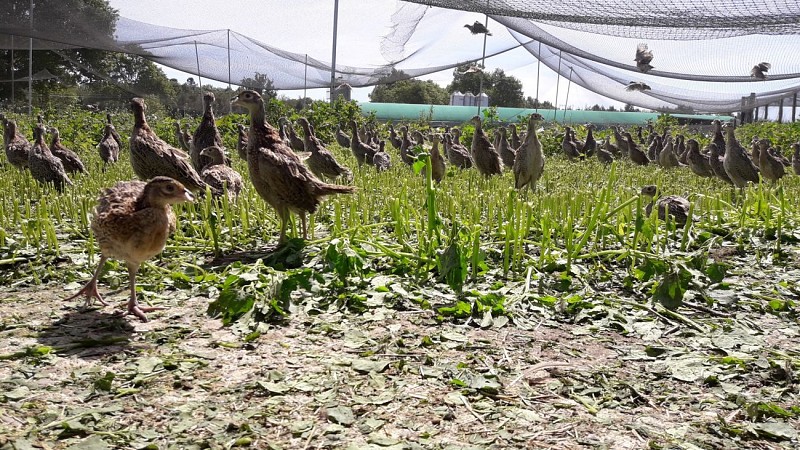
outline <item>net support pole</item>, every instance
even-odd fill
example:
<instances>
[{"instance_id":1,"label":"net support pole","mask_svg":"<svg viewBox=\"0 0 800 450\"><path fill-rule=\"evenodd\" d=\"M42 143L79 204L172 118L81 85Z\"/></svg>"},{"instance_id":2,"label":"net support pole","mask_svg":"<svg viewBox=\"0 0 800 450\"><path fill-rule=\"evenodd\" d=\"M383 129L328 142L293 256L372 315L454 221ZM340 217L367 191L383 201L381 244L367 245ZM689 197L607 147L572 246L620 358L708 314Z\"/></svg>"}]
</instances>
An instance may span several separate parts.
<instances>
[{"instance_id":1,"label":"net support pole","mask_svg":"<svg viewBox=\"0 0 800 450\"><path fill-rule=\"evenodd\" d=\"M29 39L29 46L28 79L28 115L31 116L32 114L32 98L33 96L32 87L33 77L32 79L33 71L33 38L31 37ZM30 28L31 36L33 35L34 2L31 0L30 5Z\"/></svg>"},{"instance_id":2,"label":"net support pole","mask_svg":"<svg viewBox=\"0 0 800 450\"><path fill-rule=\"evenodd\" d=\"M571 83L571 77L573 72L573 68L571 66L568 81L567 92L566 90L565 106L563 115L562 120L565 124L566 122L566 115L568 106L568 102L569 94Z\"/></svg>"},{"instance_id":3,"label":"net support pole","mask_svg":"<svg viewBox=\"0 0 800 450\"><path fill-rule=\"evenodd\" d=\"M230 29L227 29L227 45L228 79L228 90L231 90L231 64L230 41ZM232 103L228 102L229 109L229 113L232 113Z\"/></svg>"},{"instance_id":4,"label":"net support pole","mask_svg":"<svg viewBox=\"0 0 800 450\"><path fill-rule=\"evenodd\" d=\"M783 123L783 112L784 102L784 98L782 97L779 102L778 119L778 123Z\"/></svg>"},{"instance_id":5,"label":"net support pole","mask_svg":"<svg viewBox=\"0 0 800 450\"><path fill-rule=\"evenodd\" d=\"M338 13L339 0L334 0L333 25L332 52L330 92L330 102L333 104L335 100L335 94L334 96L335 86L336 62L337 45Z\"/></svg>"},{"instance_id":6,"label":"net support pole","mask_svg":"<svg viewBox=\"0 0 800 450\"><path fill-rule=\"evenodd\" d=\"M10 69L11 81L11 94L12 106L15 102L15 85L14 62L14 37L12 34L11 39L11 44L10 55L11 59L9 65Z\"/></svg>"},{"instance_id":7,"label":"net support pole","mask_svg":"<svg viewBox=\"0 0 800 450\"><path fill-rule=\"evenodd\" d=\"M479 71L480 78L479 85L479 90L476 98L478 107L477 112L478 116L480 116L482 103L481 97L483 86L484 75L483 71ZM486 47L488 35L488 32L483 34L483 46L481 63L482 69L485 69L485 61ZM484 28L488 29L488 14L485 14L485 19ZM487 1L487 8L489 1ZM488 101L487 104L488 107Z\"/></svg>"},{"instance_id":8,"label":"net support pole","mask_svg":"<svg viewBox=\"0 0 800 450\"><path fill-rule=\"evenodd\" d=\"M792 110L792 122L795 122L796 120L796 114L797 98L798 94L796 91L793 95Z\"/></svg>"},{"instance_id":9,"label":"net support pole","mask_svg":"<svg viewBox=\"0 0 800 450\"><path fill-rule=\"evenodd\" d=\"M538 108L540 103L539 98L540 73L541 61L542 57L541 50L541 41L539 41L538 44L537 72L536 93L535 102L534 104L536 112L538 113Z\"/></svg>"},{"instance_id":10,"label":"net support pole","mask_svg":"<svg viewBox=\"0 0 800 450\"><path fill-rule=\"evenodd\" d=\"M757 121L759 116L759 108L760 107L756 106L753 111L751 123Z\"/></svg>"},{"instance_id":11,"label":"net support pole","mask_svg":"<svg viewBox=\"0 0 800 450\"><path fill-rule=\"evenodd\" d=\"M765 121L768 120L768 104L765 104L764 107L764 116L763 118Z\"/></svg>"},{"instance_id":12,"label":"net support pole","mask_svg":"<svg viewBox=\"0 0 800 450\"><path fill-rule=\"evenodd\" d=\"M200 93L200 94L201 108L203 104L203 100L202 83L200 73L199 53L198 49L197 42L196 39L194 42L196 57L197 74Z\"/></svg>"},{"instance_id":13,"label":"net support pole","mask_svg":"<svg viewBox=\"0 0 800 450\"><path fill-rule=\"evenodd\" d=\"M557 122L558 99L558 94L560 82L560 71L562 59L562 52L560 49L559 54L559 60L557 74L557 81L555 101L555 109L553 117L554 122L558 123Z\"/></svg>"}]
</instances>

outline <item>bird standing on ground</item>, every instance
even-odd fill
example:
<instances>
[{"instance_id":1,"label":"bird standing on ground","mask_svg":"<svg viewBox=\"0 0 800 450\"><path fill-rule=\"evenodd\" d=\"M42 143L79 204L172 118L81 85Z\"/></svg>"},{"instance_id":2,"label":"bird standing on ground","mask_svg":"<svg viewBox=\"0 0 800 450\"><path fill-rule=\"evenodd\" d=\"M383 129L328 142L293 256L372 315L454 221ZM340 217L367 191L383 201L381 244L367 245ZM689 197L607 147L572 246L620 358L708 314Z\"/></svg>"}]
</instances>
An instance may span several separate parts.
<instances>
[{"instance_id":1,"label":"bird standing on ground","mask_svg":"<svg viewBox=\"0 0 800 450\"><path fill-rule=\"evenodd\" d=\"M389 155L385 150L385 140L379 140L379 148L376 152L373 158L373 164L378 172L381 172L389 170L391 166L391 159Z\"/></svg>"},{"instance_id":2,"label":"bird standing on ground","mask_svg":"<svg viewBox=\"0 0 800 450\"><path fill-rule=\"evenodd\" d=\"M687 142L687 163L689 166L691 171L697 175L703 177L713 177L714 173L711 167L709 157L700 153L699 148L699 143L694 139L689 139Z\"/></svg>"},{"instance_id":3,"label":"bird standing on ground","mask_svg":"<svg viewBox=\"0 0 800 450\"><path fill-rule=\"evenodd\" d=\"M631 160L633 162L638 165L647 165L651 162L647 156L638 146L634 141L631 134L628 132L623 132L624 137L628 151L628 156Z\"/></svg>"},{"instance_id":4,"label":"bird standing on ground","mask_svg":"<svg viewBox=\"0 0 800 450\"><path fill-rule=\"evenodd\" d=\"M57 157L61 160L65 170L68 173L88 173L84 164L76 153L65 146L60 139L60 135L59 130L55 127L51 127L47 130L53 136L49 147L53 155Z\"/></svg>"},{"instance_id":5,"label":"bird standing on ground","mask_svg":"<svg viewBox=\"0 0 800 450\"><path fill-rule=\"evenodd\" d=\"M732 185L734 184L730 177L725 170L724 165L724 155L720 151L717 145L713 141L705 148L708 150L710 167L715 176L725 182Z\"/></svg>"},{"instance_id":6,"label":"bird standing on ground","mask_svg":"<svg viewBox=\"0 0 800 450\"><path fill-rule=\"evenodd\" d=\"M145 313L159 308L141 307L137 301L136 290L136 275L141 264L164 250L168 236L176 230L176 217L170 205L194 200L193 196L179 181L166 177L156 177L147 183L140 181L119 182L111 188L105 190L99 199L90 227L100 248L101 257L94 275L82 289L65 301L85 296L87 307L94 298L104 305L108 305L98 293L97 282L107 259L113 258L125 261L129 274L130 296L127 306L127 311L146 323L147 319Z\"/></svg>"},{"instance_id":7,"label":"bird standing on ground","mask_svg":"<svg viewBox=\"0 0 800 450\"><path fill-rule=\"evenodd\" d=\"M653 55L652 51L648 50L648 45L645 43L640 43L637 47L634 61L636 62L637 67L641 72L646 73L654 67L649 63L653 60Z\"/></svg>"},{"instance_id":8,"label":"bird standing on ground","mask_svg":"<svg viewBox=\"0 0 800 450\"><path fill-rule=\"evenodd\" d=\"M365 163L372 165L374 160L375 150L370 146L362 141L359 135L356 121L351 119L350 124L352 134L350 140L350 148L360 167Z\"/></svg>"},{"instance_id":9,"label":"bird standing on ground","mask_svg":"<svg viewBox=\"0 0 800 450\"><path fill-rule=\"evenodd\" d=\"M306 214L315 212L323 196L341 193L351 193L355 191L355 186L343 186L324 183L315 177L294 152L284 144L277 130L266 121L263 98L256 91L244 90L231 100L233 104L247 109L251 118L247 160L251 180L258 194L276 210L281 222L279 243L285 242L287 226L290 212L296 212L301 218L303 238L307 238ZM355 132L355 122L351 123Z\"/></svg>"},{"instance_id":10,"label":"bird standing on ground","mask_svg":"<svg viewBox=\"0 0 800 450\"><path fill-rule=\"evenodd\" d=\"M243 124L237 124L237 152L241 159L246 161L247 155L248 136L248 132L246 128Z\"/></svg>"},{"instance_id":11,"label":"bird standing on ground","mask_svg":"<svg viewBox=\"0 0 800 450\"><path fill-rule=\"evenodd\" d=\"M507 131L505 127L499 127L498 132L499 137L498 140L497 151L500 156L504 166L509 169L513 167L515 158L515 151L511 146L508 140L507 135Z\"/></svg>"},{"instance_id":12,"label":"bird standing on ground","mask_svg":"<svg viewBox=\"0 0 800 450\"><path fill-rule=\"evenodd\" d=\"M351 140L344 131L341 130L341 125L337 123L337 127L335 135L336 139L338 145L344 148L350 148L351 144Z\"/></svg>"},{"instance_id":13,"label":"bird standing on ground","mask_svg":"<svg viewBox=\"0 0 800 450\"><path fill-rule=\"evenodd\" d=\"M474 164L477 170L487 178L493 175L501 175L501 162L498 154L486 135L482 128L480 116L474 116L470 122L475 126L471 147L471 153Z\"/></svg>"},{"instance_id":14,"label":"bird standing on ground","mask_svg":"<svg viewBox=\"0 0 800 450\"><path fill-rule=\"evenodd\" d=\"M583 160L584 156L579 151L576 145L571 138L571 133L572 129L569 127L565 127L565 131L562 140L562 149L570 161L577 159Z\"/></svg>"},{"instance_id":15,"label":"bird standing on ground","mask_svg":"<svg viewBox=\"0 0 800 450\"><path fill-rule=\"evenodd\" d=\"M724 128L726 133L726 151L723 161L723 165L726 172L735 186L741 189L745 188L748 182L759 183L759 172L750 159L746 151L737 140L734 134L734 127L730 124L726 124Z\"/></svg>"},{"instance_id":16,"label":"bird standing on ground","mask_svg":"<svg viewBox=\"0 0 800 450\"><path fill-rule=\"evenodd\" d=\"M585 125L587 132L587 136L583 146L578 150L587 157L593 156L597 148L597 143L594 137L593 132L595 126L590 123Z\"/></svg>"},{"instance_id":17,"label":"bird standing on ground","mask_svg":"<svg viewBox=\"0 0 800 450\"><path fill-rule=\"evenodd\" d=\"M781 160L776 157L766 148L759 152L759 167L761 175L766 179L771 181L776 182L785 175L785 167ZM768 147L769 140L764 139L765 143L764 146Z\"/></svg>"},{"instance_id":18,"label":"bird standing on ground","mask_svg":"<svg viewBox=\"0 0 800 450\"><path fill-rule=\"evenodd\" d=\"M4 120L5 127L4 138L6 142L5 151L9 163L21 170L28 167L29 155L31 151L32 145L22 134L18 133L16 121L11 120Z\"/></svg>"},{"instance_id":19,"label":"bird standing on ground","mask_svg":"<svg viewBox=\"0 0 800 450\"><path fill-rule=\"evenodd\" d=\"M35 141L29 153L28 166L33 177L36 181L43 184L52 183L58 192L62 192L65 185L73 185L64 168L61 160L52 154L44 139L45 129L44 125L39 123L34 130Z\"/></svg>"},{"instance_id":20,"label":"bird standing on ground","mask_svg":"<svg viewBox=\"0 0 800 450\"><path fill-rule=\"evenodd\" d=\"M473 165L473 161L469 151L465 146L458 143L453 142L453 136L448 133L444 135L445 141L444 147L446 156L450 164L461 169L470 169Z\"/></svg>"},{"instance_id":21,"label":"bird standing on ground","mask_svg":"<svg viewBox=\"0 0 800 450\"><path fill-rule=\"evenodd\" d=\"M134 118L134 125L130 140L131 165L135 174L142 180L146 181L158 176L164 176L172 178L178 181L189 190L195 192L204 190L206 185L192 166L188 156L180 150L171 146L156 135L148 125L145 115L146 106L142 98L133 98L130 103Z\"/></svg>"},{"instance_id":22,"label":"bird standing on ground","mask_svg":"<svg viewBox=\"0 0 800 450\"><path fill-rule=\"evenodd\" d=\"M352 172L348 168L343 166L337 161L332 153L326 149L324 145L314 135L309 122L306 118L302 117L297 120L304 132L304 151L311 153L305 161L309 169L318 177L322 180L326 178L335 179L341 176L348 180L352 180Z\"/></svg>"},{"instance_id":23,"label":"bird standing on ground","mask_svg":"<svg viewBox=\"0 0 800 450\"><path fill-rule=\"evenodd\" d=\"M118 161L121 144L121 139L114 126L111 119L111 115L107 113L106 118L107 120L104 129L104 134L97 146L101 158L104 162L104 167L108 164Z\"/></svg>"},{"instance_id":24,"label":"bird standing on ground","mask_svg":"<svg viewBox=\"0 0 800 450\"><path fill-rule=\"evenodd\" d=\"M751 77L761 80L765 80L767 77L767 73L771 68L771 64L766 62L761 62L753 67L750 73Z\"/></svg>"},{"instance_id":25,"label":"bird standing on ground","mask_svg":"<svg viewBox=\"0 0 800 450\"><path fill-rule=\"evenodd\" d=\"M796 175L800 176L800 143L793 143L792 146L793 151L792 158L791 162L792 168Z\"/></svg>"},{"instance_id":26,"label":"bird standing on ground","mask_svg":"<svg viewBox=\"0 0 800 450\"><path fill-rule=\"evenodd\" d=\"M228 198L232 201L240 194L243 189L243 183L241 175L232 168L226 165L224 160L225 156L223 151L220 147L212 146L204 149L200 152L200 156L204 157L208 162L201 173L202 180L210 186L213 195L218 196L223 195L227 191Z\"/></svg>"},{"instance_id":27,"label":"bird standing on ground","mask_svg":"<svg viewBox=\"0 0 800 450\"><path fill-rule=\"evenodd\" d=\"M534 193L537 181L542 177L545 161L545 157L542 150L542 145L538 138L536 131L539 122L544 119L539 113L534 113L529 117L528 124L528 130L525 140L517 150L514 161L513 170L515 181L515 188L522 190L527 186Z\"/></svg>"},{"instance_id":28,"label":"bird standing on ground","mask_svg":"<svg viewBox=\"0 0 800 450\"><path fill-rule=\"evenodd\" d=\"M213 111L213 104L215 97L212 92L206 92L203 97L204 113L200 123L192 136L190 156L193 168L199 173L210 161L200 155L203 149L214 146L224 150L224 147L221 136L215 122L215 117Z\"/></svg>"},{"instance_id":29,"label":"bird standing on ground","mask_svg":"<svg viewBox=\"0 0 800 450\"><path fill-rule=\"evenodd\" d=\"M442 136L436 132L430 138L432 143L432 147L430 152L430 156L432 179L438 183L444 178L445 170L445 163L444 158L440 152L439 145L442 140Z\"/></svg>"},{"instance_id":30,"label":"bird standing on ground","mask_svg":"<svg viewBox=\"0 0 800 450\"><path fill-rule=\"evenodd\" d=\"M467 24L463 26L467 28L473 35L478 34L485 34L488 36L492 35L486 27L485 25L476 20L472 25Z\"/></svg>"},{"instance_id":31,"label":"bird standing on ground","mask_svg":"<svg viewBox=\"0 0 800 450\"><path fill-rule=\"evenodd\" d=\"M661 196L655 202L658 209L658 218L665 221L668 214L677 225L681 226L685 225L689 217L690 203L686 198L675 195ZM641 195L651 198L650 202L646 207L645 213L649 216L652 212L655 196L658 194L656 185L647 185L642 188Z\"/></svg>"}]
</instances>

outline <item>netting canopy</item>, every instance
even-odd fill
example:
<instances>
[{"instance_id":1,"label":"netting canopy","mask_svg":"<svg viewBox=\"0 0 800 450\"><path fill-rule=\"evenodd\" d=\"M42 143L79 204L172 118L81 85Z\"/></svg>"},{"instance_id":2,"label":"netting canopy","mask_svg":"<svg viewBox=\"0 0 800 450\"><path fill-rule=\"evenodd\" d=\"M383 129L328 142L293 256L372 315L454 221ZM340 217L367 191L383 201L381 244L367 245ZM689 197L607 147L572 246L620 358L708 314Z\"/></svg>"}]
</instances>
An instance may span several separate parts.
<instances>
[{"instance_id":1,"label":"netting canopy","mask_svg":"<svg viewBox=\"0 0 800 450\"><path fill-rule=\"evenodd\" d=\"M339 35L335 81L359 87L436 73L483 60L485 68L532 65L534 73L537 60L569 81L611 99L649 109L706 112L731 112L792 98L800 88L800 58L793 57L800 44L800 2L787 0L735 1L707 0L658 0L653 2L548 0L533 2L518 0L429 0L397 2L386 13L385 2L340 1L339 20L354 16L363 21L384 23L383 27L365 26ZM328 88L331 84L332 0L306 2L260 1L265 11L281 10L285 17L303 17L294 24L273 24L291 28L316 50L310 52L300 40L288 44L287 33L276 33L266 40L257 40L231 29L203 30L175 29L84 10L28 9L28 0L0 11L0 48L27 49L32 36L35 49L91 48L137 54L164 65L203 77L239 85L258 74L266 75L277 89ZM652 69L643 74L633 60L638 43L646 43L653 54ZM473 34L464 26L475 22L486 23L492 35ZM771 64L764 80L751 76L751 69L763 61ZM630 91L625 88L632 82L647 84L650 90ZM326 51L319 51L319 42L324 40Z\"/></svg>"}]
</instances>

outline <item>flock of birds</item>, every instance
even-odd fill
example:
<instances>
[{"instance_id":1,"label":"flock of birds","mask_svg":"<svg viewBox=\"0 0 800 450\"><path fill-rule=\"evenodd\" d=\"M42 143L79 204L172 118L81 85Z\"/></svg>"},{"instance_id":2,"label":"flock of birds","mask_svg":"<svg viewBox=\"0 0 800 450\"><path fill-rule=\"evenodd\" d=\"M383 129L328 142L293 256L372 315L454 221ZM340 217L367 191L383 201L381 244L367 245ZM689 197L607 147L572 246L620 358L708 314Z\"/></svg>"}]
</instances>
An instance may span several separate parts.
<instances>
[{"instance_id":1,"label":"flock of birds","mask_svg":"<svg viewBox=\"0 0 800 450\"><path fill-rule=\"evenodd\" d=\"M102 192L91 223L102 257L91 280L71 298L86 297L87 305L94 299L105 305L96 283L108 258L124 260L129 271L130 297L126 311L145 321L149 308L141 307L136 300L135 279L141 263L161 252L177 223L170 205L193 200L196 195L228 196L233 202L245 186L243 177L232 168L212 111L213 93L205 93L203 118L193 134L175 122L175 137L181 148L176 148L157 136L147 123L145 101L135 97L130 103L135 125L128 140L132 170L141 181L122 181ZM290 213L300 215L303 238L308 235L306 215L315 212L324 196L354 192L352 170L340 163L315 134L314 126L304 117L297 121L305 136L299 137L288 120L282 120L278 128L267 122L261 94L245 89L230 102L249 111L250 126L238 125L237 154L247 162L250 181L259 195L275 210L280 220L279 244L285 242ZM377 172L389 170L394 162L386 147L386 140L395 148L402 164L411 166L426 154L433 180L441 183L448 164L463 170L474 168L486 178L512 171L515 189L534 191L545 169L545 154L537 130L544 117L534 112L529 118L526 132L518 133L517 126L499 127L490 139L477 115L470 120L475 129L469 149L462 144L460 129L454 127L427 134L389 125L387 139L380 139L377 130L349 121L347 134L339 124L335 134L337 144L350 150L360 166L373 166ZM649 124L646 138L642 127L636 128L637 137L619 127L612 127L610 138L597 142L593 125L587 123L585 141L578 140L572 127L565 127L560 145L567 159L575 161L596 157L602 164L625 158L638 165L656 164L665 168L686 167L701 177L717 177L740 189L763 178L774 182L786 174L787 165L800 175L800 143L793 144L794 153L791 163L766 139L754 138L750 154L736 139L733 127L715 120L713 138L701 153L698 141L670 135L669 128L659 135ZM15 122L0 116L4 129L4 143L8 163L29 172L37 182L53 185L60 192L73 184L69 176L87 171L77 154L61 142L59 131L38 118L32 143L20 133ZM659 196L655 186L645 186L640 194L651 197L647 212L655 206L661 219L668 217L682 225L688 218L689 201L679 196ZM97 147L104 164L115 164L124 143L107 114L104 133ZM45 140L46 132L53 136L48 144ZM342 179L346 184L331 184Z\"/></svg>"}]
</instances>

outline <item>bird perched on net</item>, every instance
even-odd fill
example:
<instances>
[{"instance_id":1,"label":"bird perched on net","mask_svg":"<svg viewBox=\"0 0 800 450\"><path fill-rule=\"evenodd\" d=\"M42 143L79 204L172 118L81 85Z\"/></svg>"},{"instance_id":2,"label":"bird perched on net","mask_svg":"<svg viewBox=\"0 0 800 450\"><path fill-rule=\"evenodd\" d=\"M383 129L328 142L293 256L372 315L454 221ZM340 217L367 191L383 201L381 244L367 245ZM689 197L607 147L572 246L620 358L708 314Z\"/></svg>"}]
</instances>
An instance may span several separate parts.
<instances>
[{"instance_id":1,"label":"bird perched on net","mask_svg":"<svg viewBox=\"0 0 800 450\"><path fill-rule=\"evenodd\" d=\"M726 151L723 161L723 165L726 172L735 186L741 189L745 188L748 182L759 183L759 172L750 159L746 151L741 145L734 135L734 127L729 123L725 125L726 139Z\"/></svg>"},{"instance_id":2,"label":"bird perched on net","mask_svg":"<svg viewBox=\"0 0 800 450\"><path fill-rule=\"evenodd\" d=\"M470 32L474 35L479 34L485 34L488 36L492 36L491 32L487 29L485 25L476 20L472 25L467 24L463 26L468 28Z\"/></svg>"},{"instance_id":3,"label":"bird perched on net","mask_svg":"<svg viewBox=\"0 0 800 450\"><path fill-rule=\"evenodd\" d=\"M653 61L653 52L647 49L647 45L643 42L636 46L636 57L632 59L636 62L636 68L640 70L641 72L646 73L654 67L649 64Z\"/></svg>"},{"instance_id":4,"label":"bird perched on net","mask_svg":"<svg viewBox=\"0 0 800 450\"><path fill-rule=\"evenodd\" d=\"M190 156L193 167L199 174L210 161L200 155L203 149L214 146L224 150L223 142L215 121L215 117L213 111L213 104L215 97L213 93L209 91L203 95L204 112L201 121L192 136Z\"/></svg>"},{"instance_id":5,"label":"bird perched on net","mask_svg":"<svg viewBox=\"0 0 800 450\"><path fill-rule=\"evenodd\" d=\"M477 64L471 64L467 66L462 70L460 70L456 69L456 73L460 75L464 75L472 73L479 73L483 72L484 68L481 64L475 63ZM492 34L487 34L490 35Z\"/></svg>"},{"instance_id":6,"label":"bird perched on net","mask_svg":"<svg viewBox=\"0 0 800 450\"><path fill-rule=\"evenodd\" d=\"M5 152L9 163L21 170L27 168L32 145L23 135L18 132L16 122L12 120L4 120L5 130L4 129Z\"/></svg>"},{"instance_id":7,"label":"bird perched on net","mask_svg":"<svg viewBox=\"0 0 800 450\"><path fill-rule=\"evenodd\" d=\"M461 169L470 169L473 165L472 156L467 148L459 143L457 145L453 140L453 136L449 133L444 134L444 144L445 154L450 164Z\"/></svg>"},{"instance_id":8,"label":"bird perched on net","mask_svg":"<svg viewBox=\"0 0 800 450\"><path fill-rule=\"evenodd\" d=\"M753 78L761 80L765 80L767 77L767 73L771 68L771 64L766 62L762 62L757 64L751 69L750 74Z\"/></svg>"},{"instance_id":9,"label":"bird perched on net","mask_svg":"<svg viewBox=\"0 0 800 450\"><path fill-rule=\"evenodd\" d=\"M104 167L108 164L118 162L120 148L122 144L121 139L112 122L111 115L107 113L103 136L97 146L100 156L104 163Z\"/></svg>"},{"instance_id":10,"label":"bird perched on net","mask_svg":"<svg viewBox=\"0 0 800 450\"><path fill-rule=\"evenodd\" d=\"M28 167L33 178L38 182L42 184L47 184L52 183L58 192L63 192L64 186L73 184L67 174L60 159L53 155L44 139L45 129L44 125L40 123L34 129L34 142L29 153Z\"/></svg>"},{"instance_id":11,"label":"bird perched on net","mask_svg":"<svg viewBox=\"0 0 800 450\"><path fill-rule=\"evenodd\" d=\"M360 167L365 163L371 165L374 160L375 150L369 145L363 142L362 141L359 135L358 128L355 120L351 120L350 125L352 134L350 140L350 148L352 153L355 157Z\"/></svg>"},{"instance_id":12,"label":"bird perched on net","mask_svg":"<svg viewBox=\"0 0 800 450\"><path fill-rule=\"evenodd\" d=\"M385 140L379 140L379 148L376 152L373 158L373 164L378 172L381 172L389 170L391 166L391 159L389 154L385 150Z\"/></svg>"},{"instance_id":13,"label":"bird perched on net","mask_svg":"<svg viewBox=\"0 0 800 450\"><path fill-rule=\"evenodd\" d=\"M507 129L504 127L499 127L498 132L498 144L496 147L497 151L500 156L504 166L510 169L514 166L515 155L515 151L511 146L508 140L507 135Z\"/></svg>"},{"instance_id":14,"label":"bird perched on net","mask_svg":"<svg viewBox=\"0 0 800 450\"><path fill-rule=\"evenodd\" d=\"M638 82L630 81L626 87L627 92L628 91L637 91L642 92L646 91L651 90L650 86L643 82Z\"/></svg>"},{"instance_id":15,"label":"bird perched on net","mask_svg":"<svg viewBox=\"0 0 800 450\"><path fill-rule=\"evenodd\" d=\"M134 173L141 179L145 181L158 176L165 176L175 179L192 192L204 191L206 185L192 166L188 155L182 151L170 145L158 137L149 126L145 116L146 106L144 100L140 98L133 98L130 103L134 118L134 127L129 141L131 163Z\"/></svg>"},{"instance_id":16,"label":"bird perched on net","mask_svg":"<svg viewBox=\"0 0 800 450\"><path fill-rule=\"evenodd\" d=\"M641 195L650 198L650 202L646 207L645 211L648 216L651 214L654 202L657 208L659 220L667 220L667 215L679 226L685 225L689 217L690 203L686 198L676 195L662 196L654 201L655 196L659 193L655 185L647 185L642 188Z\"/></svg>"},{"instance_id":17,"label":"bird perched on net","mask_svg":"<svg viewBox=\"0 0 800 450\"><path fill-rule=\"evenodd\" d=\"M759 152L759 167L761 175L766 179L771 181L776 182L785 175L785 167L782 161L771 153L768 148L767 148ZM769 141L765 139L766 143L765 146L768 146Z\"/></svg>"},{"instance_id":18,"label":"bird perched on net","mask_svg":"<svg viewBox=\"0 0 800 450\"><path fill-rule=\"evenodd\" d=\"M52 136L51 142L49 147L53 155L59 158L62 162L65 171L70 174L77 173L88 173L84 164L76 153L64 145L61 140L59 130L55 127L49 127L47 130Z\"/></svg>"},{"instance_id":19,"label":"bird perched on net","mask_svg":"<svg viewBox=\"0 0 800 450\"><path fill-rule=\"evenodd\" d=\"M430 137L432 144L430 152L430 156L432 179L439 184L444 177L446 167L444 158L440 151L439 146L443 139L441 135L437 133L433 133Z\"/></svg>"},{"instance_id":20,"label":"bird perched on net","mask_svg":"<svg viewBox=\"0 0 800 450\"><path fill-rule=\"evenodd\" d=\"M314 174L322 180L328 178L335 179L339 177L343 177L347 180L352 180L352 171L339 163L331 152L327 150L321 141L314 136L310 124L306 118L302 117L297 120L305 134L304 138L305 152L309 152L310 156L305 161L306 165Z\"/></svg>"},{"instance_id":21,"label":"bird perched on net","mask_svg":"<svg viewBox=\"0 0 800 450\"><path fill-rule=\"evenodd\" d=\"M64 301L86 296L86 307L94 299L107 306L97 288L97 282L108 258L122 259L128 267L130 295L127 305L127 313L134 315L143 321L147 321L146 313L160 308L141 307L137 301L136 288L136 275L141 264L164 250L168 236L175 231L177 219L170 205L193 201L193 196L181 183L168 177L158 176L146 183L141 181L119 182L112 187L105 190L98 200L91 223L91 227L101 252L101 257L94 275L82 289Z\"/></svg>"},{"instance_id":22,"label":"bird perched on net","mask_svg":"<svg viewBox=\"0 0 800 450\"><path fill-rule=\"evenodd\" d=\"M654 67L650 65L651 61L652 63L653 55L652 51L648 50L648 45L645 43L639 43L637 47L634 60L638 69L642 72L646 73Z\"/></svg>"},{"instance_id":23,"label":"bird perched on net","mask_svg":"<svg viewBox=\"0 0 800 450\"><path fill-rule=\"evenodd\" d=\"M793 143L792 146L793 151L791 163L792 163L792 168L796 175L800 176L800 143Z\"/></svg>"},{"instance_id":24,"label":"bird perched on net","mask_svg":"<svg viewBox=\"0 0 800 450\"><path fill-rule=\"evenodd\" d=\"M344 148L350 148L351 144L350 137L341 129L341 125L337 124L335 136L338 145Z\"/></svg>"},{"instance_id":25,"label":"bird perched on net","mask_svg":"<svg viewBox=\"0 0 800 450\"><path fill-rule=\"evenodd\" d=\"M687 163L691 171L697 175L703 177L713 177L714 173L712 170L709 157L700 153L698 140L693 139L689 139L686 144L687 146Z\"/></svg>"},{"instance_id":26,"label":"bird perched on net","mask_svg":"<svg viewBox=\"0 0 800 450\"><path fill-rule=\"evenodd\" d=\"M218 197L227 193L228 199L232 201L240 194L243 189L243 183L241 175L232 168L225 164L225 156L223 151L220 147L214 146L203 149L200 153L208 162L201 173L201 178L211 189L212 194Z\"/></svg>"},{"instance_id":27,"label":"bird perched on net","mask_svg":"<svg viewBox=\"0 0 800 450\"><path fill-rule=\"evenodd\" d=\"M542 145L538 137L536 129L543 118L539 113L532 113L528 120L528 130L525 140L517 150L512 170L513 170L515 182L515 188L522 190L527 187L534 193L537 181L542 177L545 161L545 157L542 149Z\"/></svg>"},{"instance_id":28,"label":"bird perched on net","mask_svg":"<svg viewBox=\"0 0 800 450\"><path fill-rule=\"evenodd\" d=\"M328 184L321 181L302 163L297 155L284 144L277 130L266 121L263 98L256 91L244 90L232 99L232 104L246 108L250 115L251 122L250 127L247 160L251 180L258 194L276 210L281 222L279 243L285 242L287 226L290 212L296 212L301 218L303 238L307 237L306 214L315 212L323 196L341 193L353 193L356 187Z\"/></svg>"},{"instance_id":29,"label":"bird perched on net","mask_svg":"<svg viewBox=\"0 0 800 450\"><path fill-rule=\"evenodd\" d=\"M475 127L471 147L471 154L474 165L479 172L487 178L493 175L501 175L501 163L500 158L497 152L490 142L483 129L480 117L474 115L470 121Z\"/></svg>"}]
</instances>

